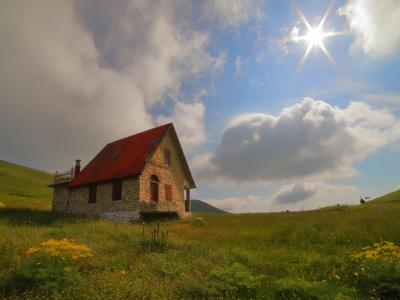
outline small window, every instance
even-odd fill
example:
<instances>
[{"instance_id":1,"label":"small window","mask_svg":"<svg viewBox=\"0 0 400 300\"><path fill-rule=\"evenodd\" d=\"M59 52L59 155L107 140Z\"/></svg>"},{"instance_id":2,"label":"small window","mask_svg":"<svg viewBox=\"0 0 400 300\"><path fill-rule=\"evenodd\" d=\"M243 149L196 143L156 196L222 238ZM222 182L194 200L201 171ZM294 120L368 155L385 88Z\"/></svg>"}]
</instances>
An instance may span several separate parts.
<instances>
[{"instance_id":1,"label":"small window","mask_svg":"<svg viewBox=\"0 0 400 300\"><path fill-rule=\"evenodd\" d=\"M122 198L122 181L117 181L113 183L112 200L114 201L117 200L121 200Z\"/></svg>"},{"instance_id":2,"label":"small window","mask_svg":"<svg viewBox=\"0 0 400 300\"><path fill-rule=\"evenodd\" d=\"M87 202L92 203L96 203L97 193L97 185L93 185L89 186L89 201Z\"/></svg>"},{"instance_id":3,"label":"small window","mask_svg":"<svg viewBox=\"0 0 400 300\"><path fill-rule=\"evenodd\" d=\"M165 200L168 201L172 201L172 186L167 184L165 186Z\"/></svg>"},{"instance_id":4,"label":"small window","mask_svg":"<svg viewBox=\"0 0 400 300\"><path fill-rule=\"evenodd\" d=\"M171 166L171 153L169 149L164 149L164 161L166 165Z\"/></svg>"},{"instance_id":5,"label":"small window","mask_svg":"<svg viewBox=\"0 0 400 300\"><path fill-rule=\"evenodd\" d=\"M159 180L157 176L156 175L152 175L150 178L150 196L152 201L158 202L158 196Z\"/></svg>"}]
</instances>

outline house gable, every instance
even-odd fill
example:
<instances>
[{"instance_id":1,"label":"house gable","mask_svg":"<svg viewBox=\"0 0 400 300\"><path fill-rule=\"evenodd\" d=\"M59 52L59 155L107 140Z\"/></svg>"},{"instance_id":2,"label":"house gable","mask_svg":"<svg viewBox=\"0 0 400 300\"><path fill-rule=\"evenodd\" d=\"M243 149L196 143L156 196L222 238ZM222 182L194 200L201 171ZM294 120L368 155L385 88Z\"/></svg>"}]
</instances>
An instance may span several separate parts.
<instances>
[{"instance_id":1,"label":"house gable","mask_svg":"<svg viewBox=\"0 0 400 300\"><path fill-rule=\"evenodd\" d=\"M169 194L171 194L171 198L170 202L174 203L179 206L181 210L184 210L184 197L183 193L185 189L193 187L194 183L189 170L180 145L177 141L176 133L174 131L172 126L171 128L165 135L144 168L140 177L140 195L141 201L150 202L151 197L150 186L150 177L155 174L159 179L159 202L168 202ZM170 158L170 164L167 160L165 152L169 152Z\"/></svg>"}]
</instances>

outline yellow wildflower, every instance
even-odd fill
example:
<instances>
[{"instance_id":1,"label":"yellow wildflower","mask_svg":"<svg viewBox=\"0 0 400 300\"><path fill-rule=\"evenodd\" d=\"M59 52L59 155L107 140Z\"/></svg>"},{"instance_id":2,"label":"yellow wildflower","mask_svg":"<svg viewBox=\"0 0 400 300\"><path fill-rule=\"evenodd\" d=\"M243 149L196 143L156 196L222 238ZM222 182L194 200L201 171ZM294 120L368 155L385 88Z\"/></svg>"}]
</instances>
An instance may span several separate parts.
<instances>
[{"instance_id":1,"label":"yellow wildflower","mask_svg":"<svg viewBox=\"0 0 400 300\"><path fill-rule=\"evenodd\" d=\"M361 248L361 251L354 253L350 255L352 258L359 259L377 260L386 261L391 261L400 257L400 247L393 242L383 241L378 243L377 242L370 246L365 247Z\"/></svg>"},{"instance_id":2,"label":"yellow wildflower","mask_svg":"<svg viewBox=\"0 0 400 300\"><path fill-rule=\"evenodd\" d=\"M65 266L64 269L65 272L71 272L72 271L72 267L70 266Z\"/></svg>"},{"instance_id":3,"label":"yellow wildflower","mask_svg":"<svg viewBox=\"0 0 400 300\"><path fill-rule=\"evenodd\" d=\"M40 244L40 247L32 247L26 251L31 254L36 253L41 253L45 254L62 259L62 260L69 259L77 260L81 258L85 258L93 256L90 249L87 245L83 244L79 244L67 238L64 238L60 240L50 239Z\"/></svg>"},{"instance_id":4,"label":"yellow wildflower","mask_svg":"<svg viewBox=\"0 0 400 300\"><path fill-rule=\"evenodd\" d=\"M38 252L40 249L36 247L32 247L28 249L27 252L28 254L32 254Z\"/></svg>"}]
</instances>

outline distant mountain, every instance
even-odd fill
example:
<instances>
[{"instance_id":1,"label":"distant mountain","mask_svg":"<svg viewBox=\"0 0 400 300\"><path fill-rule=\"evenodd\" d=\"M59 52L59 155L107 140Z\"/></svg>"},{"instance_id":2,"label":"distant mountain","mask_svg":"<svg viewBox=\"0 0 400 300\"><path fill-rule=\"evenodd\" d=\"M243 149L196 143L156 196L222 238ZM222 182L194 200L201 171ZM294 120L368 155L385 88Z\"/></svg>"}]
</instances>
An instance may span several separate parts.
<instances>
[{"instance_id":1,"label":"distant mountain","mask_svg":"<svg viewBox=\"0 0 400 300\"><path fill-rule=\"evenodd\" d=\"M192 201L191 199L191 206L192 212L197 212L216 213L227 213L226 211L219 209L203 201L197 199L193 199Z\"/></svg>"}]
</instances>

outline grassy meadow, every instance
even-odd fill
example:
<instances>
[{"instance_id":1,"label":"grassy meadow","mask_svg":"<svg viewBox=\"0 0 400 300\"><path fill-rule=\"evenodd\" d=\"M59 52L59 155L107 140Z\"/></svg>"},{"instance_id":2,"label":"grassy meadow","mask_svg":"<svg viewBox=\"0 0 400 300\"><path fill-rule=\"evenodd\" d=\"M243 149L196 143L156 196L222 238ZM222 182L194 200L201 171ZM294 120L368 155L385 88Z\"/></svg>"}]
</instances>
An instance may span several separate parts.
<instances>
[{"instance_id":1,"label":"grassy meadow","mask_svg":"<svg viewBox=\"0 0 400 300\"><path fill-rule=\"evenodd\" d=\"M252 214L196 214L193 219L147 224L120 224L99 219L50 213L48 209L50 194L38 186L50 178L39 171L36 184L18 180L18 172L29 173L30 169L15 170L15 178L7 178L2 164L0 170L0 201L5 205L0 210L0 298L12 299L291 299L395 299L400 293L400 249L396 245L400 245L400 190L364 205L330 207L312 211ZM10 190L23 191L26 183L28 197L6 194Z\"/></svg>"},{"instance_id":2,"label":"grassy meadow","mask_svg":"<svg viewBox=\"0 0 400 300\"><path fill-rule=\"evenodd\" d=\"M51 204L52 190L46 187L47 185L51 183L53 179L53 175L45 172L10 163L5 161L0 160L0 208L5 207L10 207L33 208L49 210Z\"/></svg>"}]
</instances>

